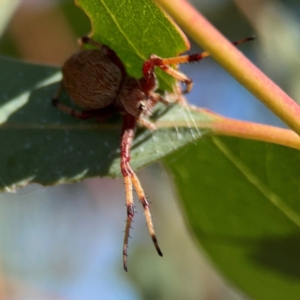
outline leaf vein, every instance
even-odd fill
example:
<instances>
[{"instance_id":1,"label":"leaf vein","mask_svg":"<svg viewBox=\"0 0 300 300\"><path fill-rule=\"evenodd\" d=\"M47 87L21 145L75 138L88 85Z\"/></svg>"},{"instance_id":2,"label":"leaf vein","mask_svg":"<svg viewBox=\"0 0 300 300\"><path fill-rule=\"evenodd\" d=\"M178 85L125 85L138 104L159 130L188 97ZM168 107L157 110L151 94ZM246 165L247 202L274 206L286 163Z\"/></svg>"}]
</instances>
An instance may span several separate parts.
<instances>
[{"instance_id":1,"label":"leaf vein","mask_svg":"<svg viewBox=\"0 0 300 300\"><path fill-rule=\"evenodd\" d=\"M234 156L225 144L221 142L221 140L213 136L212 141L218 148L226 157L244 176L263 196L272 204L277 208L291 221L298 227L300 228L300 215L288 206L284 202L278 195L273 192L259 180L259 178L253 174L249 168L240 160L235 156Z\"/></svg>"},{"instance_id":2,"label":"leaf vein","mask_svg":"<svg viewBox=\"0 0 300 300\"><path fill-rule=\"evenodd\" d=\"M120 32L125 38L130 46L133 48L135 52L140 58L144 60L145 58L138 50L134 45L130 39L122 29L122 28L117 20L117 19L113 13L106 4L107 3L103 0L100 0L103 5L111 17L113 21L116 25Z\"/></svg>"}]
</instances>

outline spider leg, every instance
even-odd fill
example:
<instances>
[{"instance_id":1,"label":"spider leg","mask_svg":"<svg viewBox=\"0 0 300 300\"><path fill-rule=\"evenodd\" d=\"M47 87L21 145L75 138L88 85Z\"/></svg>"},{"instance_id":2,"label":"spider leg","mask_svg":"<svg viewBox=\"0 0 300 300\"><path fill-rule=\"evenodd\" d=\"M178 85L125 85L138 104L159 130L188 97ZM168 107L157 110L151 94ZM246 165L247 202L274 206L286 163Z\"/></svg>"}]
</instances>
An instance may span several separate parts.
<instances>
[{"instance_id":1,"label":"spider leg","mask_svg":"<svg viewBox=\"0 0 300 300\"><path fill-rule=\"evenodd\" d=\"M52 101L53 106L57 107L57 108L65 113L70 115L75 118L83 120L91 119L92 118L97 118L98 122L103 122L109 118L115 111L113 105L108 106L100 109L90 110L76 110L64 104L59 101L59 97L62 91L63 87L63 86L62 82L61 82Z\"/></svg>"},{"instance_id":2,"label":"spider leg","mask_svg":"<svg viewBox=\"0 0 300 300\"><path fill-rule=\"evenodd\" d=\"M166 73L173 77L177 80L184 83L186 87L186 89L181 92L184 94L189 93L191 90L193 86L193 82L192 79L183 73L167 65L160 65L162 66L157 66L161 69Z\"/></svg>"},{"instance_id":3,"label":"spider leg","mask_svg":"<svg viewBox=\"0 0 300 300\"><path fill-rule=\"evenodd\" d=\"M164 104L164 105L168 105L172 102L169 101L165 98L159 94L157 93L151 92L150 95L150 97L153 102L152 106L155 106L156 104L156 103L160 102Z\"/></svg>"},{"instance_id":4,"label":"spider leg","mask_svg":"<svg viewBox=\"0 0 300 300\"><path fill-rule=\"evenodd\" d=\"M134 216L134 206L132 190L132 181L130 177L131 176L124 176L125 187L126 195L126 203L127 217L125 230L123 246L123 265L126 272L127 272L128 268L127 267L128 245L130 235L130 231L132 220Z\"/></svg>"},{"instance_id":5,"label":"spider leg","mask_svg":"<svg viewBox=\"0 0 300 300\"><path fill-rule=\"evenodd\" d=\"M152 60L155 66L162 67L160 66L167 65L180 64L184 63L200 61L200 60L209 56L210 56L210 52L205 51L205 52L179 56L168 58L161 58L157 56L153 55L150 56L149 60ZM236 46L246 42L254 40L254 37L249 37L244 39L243 39L233 42L231 43Z\"/></svg>"},{"instance_id":6,"label":"spider leg","mask_svg":"<svg viewBox=\"0 0 300 300\"><path fill-rule=\"evenodd\" d=\"M94 46L98 48L101 48L102 46L101 44L95 41L89 37L88 36L84 36L79 39L78 40L79 45L81 46L85 44L89 44Z\"/></svg>"},{"instance_id":7,"label":"spider leg","mask_svg":"<svg viewBox=\"0 0 300 300\"><path fill-rule=\"evenodd\" d=\"M156 128L155 124L150 121L144 118L140 117L138 119L137 117L137 122L142 125L142 126L147 128L151 131L157 130L156 129Z\"/></svg>"},{"instance_id":8,"label":"spider leg","mask_svg":"<svg viewBox=\"0 0 300 300\"><path fill-rule=\"evenodd\" d=\"M192 79L183 73L169 66L168 64L173 64L182 63L180 62L174 60L178 59L180 59L185 56L180 56L172 58L168 58L164 59L159 57L155 55L151 55L149 59L144 62L142 70L143 72L145 81L150 84L153 80L154 66L158 67L166 73L173 77L179 81L183 82L186 86L186 90L182 92L184 93L188 93L192 89L193 83ZM173 60L176 61L174 63ZM172 62L170 63L171 60Z\"/></svg>"},{"instance_id":9,"label":"spider leg","mask_svg":"<svg viewBox=\"0 0 300 300\"><path fill-rule=\"evenodd\" d=\"M146 221L150 235L157 251L160 256L162 256L162 253L160 249L156 238L151 216L149 204L147 200L144 192L139 180L137 176L130 166L130 150L134 136L134 133L136 126L137 119L133 116L128 114L123 116L123 121L121 143L121 171L124 178L126 196L127 216L124 239L123 248L123 263L125 271L127 271L127 261L128 241L130 230L132 220L134 216L134 209L133 202L132 187L134 187L137 193L139 199L143 206Z\"/></svg>"},{"instance_id":10,"label":"spider leg","mask_svg":"<svg viewBox=\"0 0 300 300\"><path fill-rule=\"evenodd\" d=\"M176 79L182 82L186 85L186 90L182 93L189 93L192 88L193 84L192 79L187 76L183 73L170 67L170 65L180 64L184 63L193 62L197 62L201 60L206 57L210 56L209 52L205 51L205 52L187 55L183 55L169 58L162 58L155 55L151 55L149 59L144 62L143 69L144 78L148 81L151 77L155 66L158 67L168 74L172 76ZM249 37L244 39L236 41L231 44L238 45L243 43L254 39L254 37Z\"/></svg>"}]
</instances>

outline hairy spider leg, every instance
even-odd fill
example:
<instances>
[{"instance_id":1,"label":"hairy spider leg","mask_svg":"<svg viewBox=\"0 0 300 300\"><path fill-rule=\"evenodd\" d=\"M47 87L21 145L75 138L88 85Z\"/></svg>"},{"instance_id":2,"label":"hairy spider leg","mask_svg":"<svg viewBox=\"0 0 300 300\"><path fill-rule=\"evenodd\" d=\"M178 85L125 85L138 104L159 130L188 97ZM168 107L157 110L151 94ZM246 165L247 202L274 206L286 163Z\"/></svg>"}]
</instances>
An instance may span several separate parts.
<instances>
[{"instance_id":1,"label":"hairy spider leg","mask_svg":"<svg viewBox=\"0 0 300 300\"><path fill-rule=\"evenodd\" d=\"M163 255L158 245L158 242L155 233L151 215L149 203L146 198L145 194L139 180L137 176L130 166L130 151L134 136L137 121L135 117L131 115L127 114L123 116L123 123L121 137L121 171L124 178L126 198L127 216L124 238L123 249L123 263L125 271L128 271L127 264L128 240L130 235L130 231L132 220L134 216L134 208L132 190L133 185L137 193L139 199L143 207L147 225L151 237L155 247L159 255L163 257Z\"/></svg>"},{"instance_id":2,"label":"hairy spider leg","mask_svg":"<svg viewBox=\"0 0 300 300\"><path fill-rule=\"evenodd\" d=\"M153 107L159 102L163 103L165 105L169 105L171 102L167 100L162 96L156 93L152 92L150 92L148 96L147 107L148 105L148 110L151 112ZM136 118L137 122L143 126L151 131L157 130L155 124L150 121L143 116L140 116ZM150 114L146 115L148 116L152 114L150 112Z\"/></svg>"},{"instance_id":3,"label":"hairy spider leg","mask_svg":"<svg viewBox=\"0 0 300 300\"><path fill-rule=\"evenodd\" d=\"M206 57L210 56L209 52L205 51L205 52L187 55L183 55L169 58L162 58L155 55L151 55L148 60L145 61L142 68L144 77L146 81L150 81L154 70L154 66L158 67L171 76L178 80L182 82L186 85L186 89L181 93L189 93L193 86L193 80L183 73L169 66L172 65L185 63L192 62L196 62L201 60ZM232 43L234 45L238 45L250 41L254 40L254 37L250 37L243 39L239 40Z\"/></svg>"},{"instance_id":4,"label":"hairy spider leg","mask_svg":"<svg viewBox=\"0 0 300 300\"><path fill-rule=\"evenodd\" d=\"M52 101L53 106L57 107L60 110L65 113L70 115L75 118L82 120L86 120L92 118L96 118L98 122L103 122L110 118L115 112L115 109L113 105L110 105L106 107L100 109L88 110L76 110L64 104L59 101L59 97L62 91L63 87L63 86L62 82L61 82Z\"/></svg>"},{"instance_id":5,"label":"hairy spider leg","mask_svg":"<svg viewBox=\"0 0 300 300\"><path fill-rule=\"evenodd\" d=\"M134 187L137 193L139 199L143 206L145 216L148 229L155 247L159 255L163 255L159 247L155 233L150 210L150 207L140 182L137 176L130 166L130 151L136 127L136 123L139 122L147 128L154 130L155 126L150 122L145 119L137 119L133 116L127 114L123 116L123 123L121 135L121 171L124 178L125 186L127 218L124 237L123 250L123 262L124 268L127 272L127 262L128 242L132 220L134 216L134 209L132 188ZM107 117L111 116L110 108L106 111L107 107L97 110L83 111L75 110L59 102L58 99L62 89L62 85L60 85L55 96L52 100L53 105L62 111L76 118L83 120L91 118L95 118L99 119L107 112Z\"/></svg>"},{"instance_id":6,"label":"hairy spider leg","mask_svg":"<svg viewBox=\"0 0 300 300\"><path fill-rule=\"evenodd\" d=\"M98 48L101 48L102 46L101 44L95 41L89 37L88 36L84 36L78 39L78 41L79 45L81 46L85 44L89 44L94 46Z\"/></svg>"},{"instance_id":7,"label":"hairy spider leg","mask_svg":"<svg viewBox=\"0 0 300 300\"><path fill-rule=\"evenodd\" d=\"M137 117L137 122L143 126L144 127L150 130L151 131L157 130L156 129L156 128L155 124L154 124L148 120L144 118L140 118L142 117L138 118Z\"/></svg>"},{"instance_id":8,"label":"hairy spider leg","mask_svg":"<svg viewBox=\"0 0 300 300\"><path fill-rule=\"evenodd\" d=\"M134 132L136 128L136 123L138 122L149 129L154 131L155 127L150 121L143 118L137 118L131 115L127 114L123 116L123 123L121 137L121 169L125 184L127 215L123 247L123 262L124 268L127 272L127 258L128 242L132 220L134 216L134 209L132 189L134 187L137 193L139 199L143 206L146 221L151 238L159 255L162 256L162 253L159 247L155 233L150 210L148 201L147 200L143 189L137 176L130 166L130 150L134 136ZM75 110L58 101L63 88L62 82L58 88L54 98L52 100L53 105L65 113L79 119L84 120L91 118L95 118L98 120L104 121L111 116L115 112L115 108L111 105L97 110L84 110L86 111ZM155 98L154 95L152 99L154 105L159 101L163 101L162 97Z\"/></svg>"}]
</instances>

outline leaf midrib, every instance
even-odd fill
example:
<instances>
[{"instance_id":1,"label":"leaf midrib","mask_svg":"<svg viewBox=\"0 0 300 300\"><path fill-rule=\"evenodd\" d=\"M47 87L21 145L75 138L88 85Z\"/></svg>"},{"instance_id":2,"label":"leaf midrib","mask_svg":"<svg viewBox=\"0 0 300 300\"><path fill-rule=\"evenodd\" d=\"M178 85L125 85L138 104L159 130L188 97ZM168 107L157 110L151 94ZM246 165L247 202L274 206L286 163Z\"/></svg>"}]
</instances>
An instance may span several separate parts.
<instances>
[{"instance_id":1,"label":"leaf midrib","mask_svg":"<svg viewBox=\"0 0 300 300\"><path fill-rule=\"evenodd\" d=\"M108 14L117 27L128 43L132 48L137 55L143 61L144 61L148 58L146 57L140 53L140 51L135 47L133 42L131 40L122 29L114 14L110 11L105 2L106 1L101 0L100 1L106 10ZM157 75L160 79L162 81L167 85L168 84L163 77L158 74Z\"/></svg>"}]
</instances>

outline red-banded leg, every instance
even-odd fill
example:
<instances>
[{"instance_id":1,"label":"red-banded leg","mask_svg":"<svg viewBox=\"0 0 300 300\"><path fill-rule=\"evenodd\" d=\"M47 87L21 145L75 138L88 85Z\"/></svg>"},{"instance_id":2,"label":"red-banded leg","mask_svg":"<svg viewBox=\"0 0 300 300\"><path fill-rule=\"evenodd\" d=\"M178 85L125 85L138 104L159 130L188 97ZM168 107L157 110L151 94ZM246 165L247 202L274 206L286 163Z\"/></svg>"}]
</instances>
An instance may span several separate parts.
<instances>
[{"instance_id":1,"label":"red-banded leg","mask_svg":"<svg viewBox=\"0 0 300 300\"><path fill-rule=\"evenodd\" d=\"M132 191L133 185L137 193L139 199L143 206L145 217L149 232L155 247L159 255L162 256L162 253L160 249L156 238L151 216L149 204L147 200L143 189L137 176L130 166L130 151L133 139L137 121L135 117L128 114L123 115L123 123L121 137L121 171L124 178L126 198L127 216L124 239L123 248L123 263L125 271L128 271L127 264L128 246L128 242L132 220L134 216L134 208Z\"/></svg>"},{"instance_id":2,"label":"red-banded leg","mask_svg":"<svg viewBox=\"0 0 300 300\"><path fill-rule=\"evenodd\" d=\"M183 91L183 93L189 93L192 88L193 84L192 79L183 73L171 67L170 65L183 64L181 63L195 62L199 61L206 57L210 56L210 52L203 52L201 53L192 54L188 55L184 55L168 58L162 58L155 55L151 55L149 59L144 62L143 67L143 71L144 77L146 81L151 80L154 71L154 67L158 67L171 76L178 80L182 82L186 85L186 90ZM250 37L243 39L239 40L232 43L234 45L238 45L250 41L254 39L254 37Z\"/></svg>"}]
</instances>

